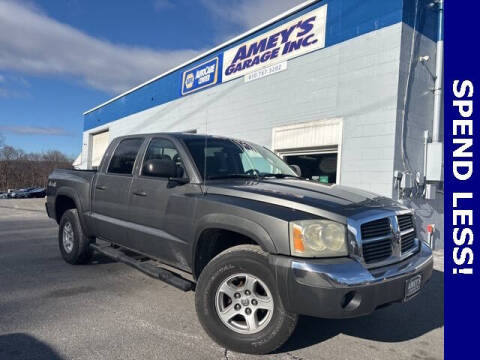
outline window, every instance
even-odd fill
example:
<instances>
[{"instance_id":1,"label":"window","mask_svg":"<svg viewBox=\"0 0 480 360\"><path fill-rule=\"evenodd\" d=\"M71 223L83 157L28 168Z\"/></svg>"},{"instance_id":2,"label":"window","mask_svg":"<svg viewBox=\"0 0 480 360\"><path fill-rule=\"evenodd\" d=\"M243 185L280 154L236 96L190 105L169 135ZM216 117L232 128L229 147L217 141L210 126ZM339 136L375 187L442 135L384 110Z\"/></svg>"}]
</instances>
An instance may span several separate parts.
<instances>
[{"instance_id":1,"label":"window","mask_svg":"<svg viewBox=\"0 0 480 360\"><path fill-rule=\"evenodd\" d=\"M179 154L175 146L170 140L158 138L154 138L150 143L147 149L144 160L144 164L150 160L170 160L176 163L177 170L177 177L184 177L186 176L183 163ZM143 165L142 167L142 175L143 173Z\"/></svg>"},{"instance_id":2,"label":"window","mask_svg":"<svg viewBox=\"0 0 480 360\"><path fill-rule=\"evenodd\" d=\"M139 150L143 142L143 138L129 138L121 141L117 147L113 155L109 165L108 171L109 173L126 174L131 174L132 172L136 157Z\"/></svg>"},{"instance_id":3,"label":"window","mask_svg":"<svg viewBox=\"0 0 480 360\"><path fill-rule=\"evenodd\" d=\"M227 139L207 138L196 137L184 140L191 153L197 167L202 177L209 179L224 177L237 177L241 175L246 175L252 177L274 175L297 176L291 168L277 156L268 150L260 146L247 142Z\"/></svg>"}]
</instances>

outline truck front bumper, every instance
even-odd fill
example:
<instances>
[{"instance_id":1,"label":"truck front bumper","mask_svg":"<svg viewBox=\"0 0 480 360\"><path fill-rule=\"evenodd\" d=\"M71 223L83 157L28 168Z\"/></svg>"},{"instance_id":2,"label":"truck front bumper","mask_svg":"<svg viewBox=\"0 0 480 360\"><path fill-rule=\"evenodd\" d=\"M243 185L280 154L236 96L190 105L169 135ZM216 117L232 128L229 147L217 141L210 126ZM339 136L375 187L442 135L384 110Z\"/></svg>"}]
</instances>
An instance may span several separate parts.
<instances>
[{"instance_id":1,"label":"truck front bumper","mask_svg":"<svg viewBox=\"0 0 480 360\"><path fill-rule=\"evenodd\" d=\"M358 262L350 258L324 259L304 259L282 256L270 255L270 262L274 269L278 287L286 308L290 312L324 318L345 318L366 315L378 308L396 302L406 301L406 281L415 277L421 276L421 289L430 278L433 270L433 258L431 249L422 241L420 251L402 262L374 269L367 269Z\"/></svg>"}]
</instances>

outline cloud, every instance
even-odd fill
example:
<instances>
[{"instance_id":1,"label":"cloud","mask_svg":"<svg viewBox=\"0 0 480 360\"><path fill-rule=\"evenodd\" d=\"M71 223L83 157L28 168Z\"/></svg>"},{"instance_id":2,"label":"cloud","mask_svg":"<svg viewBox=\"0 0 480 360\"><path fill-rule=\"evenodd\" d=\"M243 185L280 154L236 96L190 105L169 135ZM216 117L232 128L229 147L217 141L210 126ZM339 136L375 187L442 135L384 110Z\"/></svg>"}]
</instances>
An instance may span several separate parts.
<instances>
[{"instance_id":1,"label":"cloud","mask_svg":"<svg viewBox=\"0 0 480 360\"><path fill-rule=\"evenodd\" d=\"M175 7L174 3L170 0L156 0L153 2L153 6L155 10L155 11L160 12L165 10L169 10Z\"/></svg>"},{"instance_id":2,"label":"cloud","mask_svg":"<svg viewBox=\"0 0 480 360\"><path fill-rule=\"evenodd\" d=\"M0 87L0 98L16 99L29 97L31 95L26 91L22 90L18 90L5 87Z\"/></svg>"},{"instance_id":3,"label":"cloud","mask_svg":"<svg viewBox=\"0 0 480 360\"><path fill-rule=\"evenodd\" d=\"M254 27L270 19L305 1L303 0L233 0L229 1L221 0L201 0L202 5L206 8L215 16L220 20L227 23L232 23L241 27L244 31Z\"/></svg>"},{"instance_id":4,"label":"cloud","mask_svg":"<svg viewBox=\"0 0 480 360\"><path fill-rule=\"evenodd\" d=\"M90 86L111 93L118 93L126 90L183 62L197 55L200 51L191 49L169 50L161 50L157 51L145 48L120 45L95 38L68 25L59 22L49 17L34 7L6 0L0 0L0 69L15 71L27 74L44 75L74 76Z\"/></svg>"},{"instance_id":5,"label":"cloud","mask_svg":"<svg viewBox=\"0 0 480 360\"><path fill-rule=\"evenodd\" d=\"M22 135L39 135L60 136L70 136L71 133L62 128L56 127L48 127L26 126L0 126L0 131L7 133L10 133Z\"/></svg>"},{"instance_id":6,"label":"cloud","mask_svg":"<svg viewBox=\"0 0 480 360\"><path fill-rule=\"evenodd\" d=\"M27 89L31 87L30 83L25 79L23 77L9 74L10 75L4 75L0 74L0 98L24 98L30 95Z\"/></svg>"}]
</instances>

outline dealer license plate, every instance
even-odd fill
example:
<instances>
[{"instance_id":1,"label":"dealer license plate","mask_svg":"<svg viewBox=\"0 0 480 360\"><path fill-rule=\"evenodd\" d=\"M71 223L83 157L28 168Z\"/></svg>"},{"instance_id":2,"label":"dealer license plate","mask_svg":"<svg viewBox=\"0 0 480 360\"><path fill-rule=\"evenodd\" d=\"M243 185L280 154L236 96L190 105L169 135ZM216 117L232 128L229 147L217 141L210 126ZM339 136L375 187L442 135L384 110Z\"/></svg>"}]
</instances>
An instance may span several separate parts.
<instances>
[{"instance_id":1,"label":"dealer license plate","mask_svg":"<svg viewBox=\"0 0 480 360\"><path fill-rule=\"evenodd\" d=\"M409 300L417 294L421 288L422 280L422 275L417 275L413 277L407 280L406 279L405 290L405 296L404 300L407 301Z\"/></svg>"}]
</instances>

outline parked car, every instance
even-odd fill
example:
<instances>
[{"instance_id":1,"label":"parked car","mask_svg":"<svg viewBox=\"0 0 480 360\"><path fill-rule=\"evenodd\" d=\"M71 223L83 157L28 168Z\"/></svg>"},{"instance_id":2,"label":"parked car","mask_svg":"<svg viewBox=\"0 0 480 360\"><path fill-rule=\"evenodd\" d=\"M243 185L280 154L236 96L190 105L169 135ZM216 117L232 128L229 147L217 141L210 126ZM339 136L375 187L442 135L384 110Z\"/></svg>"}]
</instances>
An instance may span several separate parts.
<instances>
[{"instance_id":1,"label":"parked car","mask_svg":"<svg viewBox=\"0 0 480 360\"><path fill-rule=\"evenodd\" d=\"M24 188L16 190L10 190L10 192L6 194L5 194L3 198L38 198L45 197L46 195L46 188L28 187L30 188Z\"/></svg>"},{"instance_id":2,"label":"parked car","mask_svg":"<svg viewBox=\"0 0 480 360\"><path fill-rule=\"evenodd\" d=\"M17 189L13 190L8 193L8 197L11 198L23 198L27 197L26 193L27 193L26 189Z\"/></svg>"},{"instance_id":3,"label":"parked car","mask_svg":"<svg viewBox=\"0 0 480 360\"><path fill-rule=\"evenodd\" d=\"M46 188L34 188L28 192L28 197L33 198L41 198L46 196Z\"/></svg>"},{"instance_id":4,"label":"parked car","mask_svg":"<svg viewBox=\"0 0 480 360\"><path fill-rule=\"evenodd\" d=\"M21 189L17 191L16 191L14 195L14 198L29 198L30 196L30 194L28 190L26 189Z\"/></svg>"},{"instance_id":5,"label":"parked car","mask_svg":"<svg viewBox=\"0 0 480 360\"><path fill-rule=\"evenodd\" d=\"M10 191L7 195L7 198L16 198L17 194L20 191L16 190L14 190Z\"/></svg>"},{"instance_id":6,"label":"parked car","mask_svg":"<svg viewBox=\"0 0 480 360\"><path fill-rule=\"evenodd\" d=\"M417 294L432 275L432 250L418 236L412 210L388 198L345 186L322 184L306 180L268 149L249 142L219 137L184 134L146 134L117 138L109 146L97 171L55 170L48 179L46 210L59 224L58 242L61 254L70 265L89 262L94 249L184 290L194 289L197 314L204 329L216 342L229 349L247 353L268 353L280 347L291 335L297 323L298 314L329 318L346 318L364 315L390 303L407 301ZM162 263L193 274L194 283L164 268ZM152 261L137 261L125 249L147 256Z\"/></svg>"}]
</instances>

